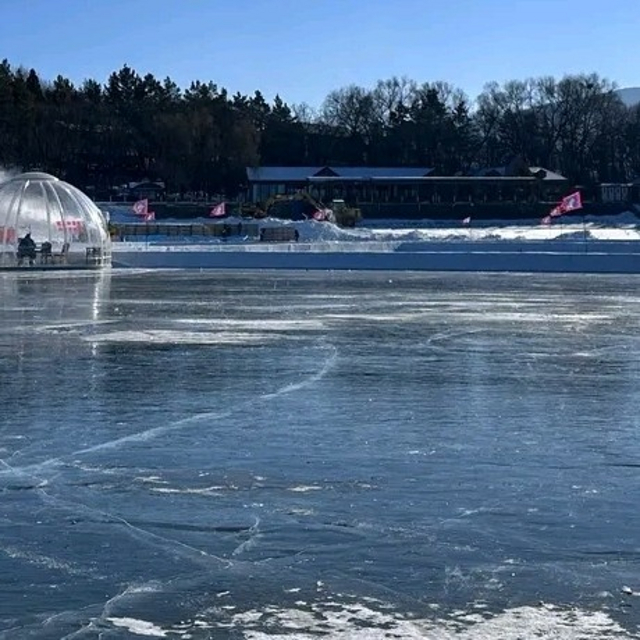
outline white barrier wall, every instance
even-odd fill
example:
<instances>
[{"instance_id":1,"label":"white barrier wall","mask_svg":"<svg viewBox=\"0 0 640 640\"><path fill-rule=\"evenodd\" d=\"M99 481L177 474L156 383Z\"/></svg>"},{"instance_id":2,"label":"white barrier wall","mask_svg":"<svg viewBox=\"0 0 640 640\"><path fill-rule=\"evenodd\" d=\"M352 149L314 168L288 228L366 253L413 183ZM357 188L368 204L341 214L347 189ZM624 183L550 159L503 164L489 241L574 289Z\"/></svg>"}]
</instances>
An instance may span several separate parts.
<instances>
[{"instance_id":1,"label":"white barrier wall","mask_svg":"<svg viewBox=\"0 0 640 640\"><path fill-rule=\"evenodd\" d=\"M239 245L158 246L135 243L120 243L114 246L113 261L115 267L146 268L285 269L364 270L498 271L531 272L640 273L640 243L611 241L569 242L564 241L536 242L501 242L325 242L270 244L262 243Z\"/></svg>"}]
</instances>

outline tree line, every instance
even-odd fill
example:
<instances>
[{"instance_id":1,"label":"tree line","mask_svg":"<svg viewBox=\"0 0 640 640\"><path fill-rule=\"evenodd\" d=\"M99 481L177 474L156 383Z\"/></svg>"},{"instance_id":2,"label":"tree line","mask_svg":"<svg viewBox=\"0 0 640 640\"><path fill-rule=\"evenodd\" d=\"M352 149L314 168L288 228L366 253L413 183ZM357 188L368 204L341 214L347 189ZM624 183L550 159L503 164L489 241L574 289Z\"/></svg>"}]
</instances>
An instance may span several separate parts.
<instances>
[{"instance_id":1,"label":"tree line","mask_svg":"<svg viewBox=\"0 0 640 640\"><path fill-rule=\"evenodd\" d=\"M116 185L145 178L165 180L169 192L200 191L235 195L246 181L245 166L266 165L431 166L440 175L468 174L479 168L503 165L516 155L531 165L557 170L576 184L628 181L640 175L640 106L626 107L616 93L614 84L596 74L538 78L488 84L474 102L459 89L445 82L421 82L399 77L379 81L373 89L352 85L331 91L317 110L305 104L289 105L278 96L269 103L259 90L252 95L231 94L212 82L195 81L184 91L168 77L161 80L150 74L140 75L127 65L112 73L104 85L90 78L78 86L60 74L52 81L41 79L36 70L14 67L5 59L0 64L0 166L42 169L80 186L103 192Z\"/></svg>"}]
</instances>

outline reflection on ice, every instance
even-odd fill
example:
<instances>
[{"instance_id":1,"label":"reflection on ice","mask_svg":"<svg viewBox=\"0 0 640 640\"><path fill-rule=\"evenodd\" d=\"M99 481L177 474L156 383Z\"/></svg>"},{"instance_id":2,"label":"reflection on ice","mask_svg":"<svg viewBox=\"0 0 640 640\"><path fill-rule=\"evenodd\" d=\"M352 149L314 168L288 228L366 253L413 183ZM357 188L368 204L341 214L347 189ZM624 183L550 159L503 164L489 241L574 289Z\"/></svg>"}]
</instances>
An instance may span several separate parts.
<instances>
[{"instance_id":1,"label":"reflection on ice","mask_svg":"<svg viewBox=\"0 0 640 640\"><path fill-rule=\"evenodd\" d=\"M3 319L9 313L8 322L9 327L18 328L39 323L52 323L71 326L98 322L104 306L108 302L112 275L110 271L102 271L87 273L70 272L57 274L42 272L24 274L15 272L0 274L0 295L3 301Z\"/></svg>"}]
</instances>

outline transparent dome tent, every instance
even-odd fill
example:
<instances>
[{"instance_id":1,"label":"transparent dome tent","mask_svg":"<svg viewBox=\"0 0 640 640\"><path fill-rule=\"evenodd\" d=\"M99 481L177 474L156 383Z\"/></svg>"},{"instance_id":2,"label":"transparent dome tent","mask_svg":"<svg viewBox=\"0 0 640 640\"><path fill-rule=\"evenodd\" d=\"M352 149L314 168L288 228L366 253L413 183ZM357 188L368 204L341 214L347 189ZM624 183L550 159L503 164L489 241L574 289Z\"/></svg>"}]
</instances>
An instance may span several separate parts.
<instances>
[{"instance_id":1,"label":"transparent dome tent","mask_svg":"<svg viewBox=\"0 0 640 640\"><path fill-rule=\"evenodd\" d=\"M51 266L75 268L97 268L111 264L111 243L107 223L101 211L91 199L74 186L46 173L28 171L0 184L0 268L23 266ZM28 233L33 242L30 250L24 248L29 244L20 242Z\"/></svg>"}]
</instances>

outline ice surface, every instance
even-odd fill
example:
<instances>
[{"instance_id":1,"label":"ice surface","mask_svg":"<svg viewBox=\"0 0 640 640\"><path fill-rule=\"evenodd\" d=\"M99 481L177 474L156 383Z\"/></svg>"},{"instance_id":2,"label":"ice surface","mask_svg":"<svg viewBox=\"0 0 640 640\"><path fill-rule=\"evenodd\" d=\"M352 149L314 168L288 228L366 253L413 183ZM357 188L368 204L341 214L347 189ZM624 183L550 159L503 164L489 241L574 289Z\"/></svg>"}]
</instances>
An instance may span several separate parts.
<instances>
[{"instance_id":1,"label":"ice surface","mask_svg":"<svg viewBox=\"0 0 640 640\"><path fill-rule=\"evenodd\" d=\"M115 271L99 275L3 273L0 277L0 407L0 591L0 638L124 637L309 638L318 633L337 638L562 638L632 638L638 636L637 532L640 528L637 433L639 278L634 276L340 273Z\"/></svg>"}]
</instances>

